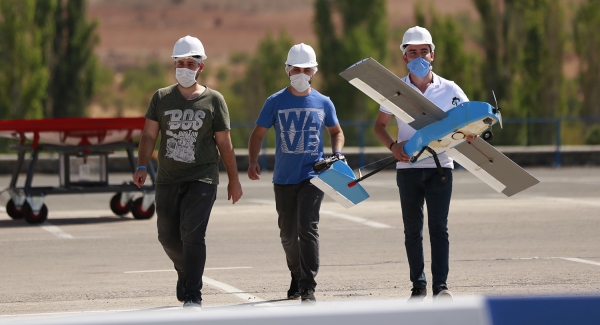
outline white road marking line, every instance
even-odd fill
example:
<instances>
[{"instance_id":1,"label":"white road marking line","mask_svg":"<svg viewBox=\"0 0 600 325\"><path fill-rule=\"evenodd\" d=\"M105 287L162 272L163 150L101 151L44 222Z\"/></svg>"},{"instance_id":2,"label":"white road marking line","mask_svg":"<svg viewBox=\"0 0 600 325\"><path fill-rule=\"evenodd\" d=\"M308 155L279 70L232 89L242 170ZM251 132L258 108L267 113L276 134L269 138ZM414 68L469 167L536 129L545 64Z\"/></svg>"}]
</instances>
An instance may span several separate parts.
<instances>
[{"instance_id":1,"label":"white road marking line","mask_svg":"<svg viewBox=\"0 0 600 325\"><path fill-rule=\"evenodd\" d=\"M560 257L560 259L576 262L588 264L600 266L600 262L591 261L578 258Z\"/></svg>"},{"instance_id":2,"label":"white road marking line","mask_svg":"<svg viewBox=\"0 0 600 325\"><path fill-rule=\"evenodd\" d=\"M38 225L38 226L54 235L55 236L62 239L72 239L75 238L71 235L63 231L63 230L56 226L46 221L45 222Z\"/></svg>"},{"instance_id":3,"label":"white road marking line","mask_svg":"<svg viewBox=\"0 0 600 325\"><path fill-rule=\"evenodd\" d=\"M46 241L51 240L49 241L56 240L61 240L65 238L26 238L24 239L0 239L0 242L9 242L30 241ZM107 239L112 237L110 236L85 236L81 237L72 237L71 239L75 240L88 239Z\"/></svg>"},{"instance_id":4,"label":"white road marking line","mask_svg":"<svg viewBox=\"0 0 600 325\"><path fill-rule=\"evenodd\" d=\"M247 302L264 302L265 300L245 292L240 289L234 287L207 277L203 276L202 278L203 282L209 285L213 286L233 295ZM272 303L260 304L263 306L272 306Z\"/></svg>"},{"instance_id":5,"label":"white road marking line","mask_svg":"<svg viewBox=\"0 0 600 325\"><path fill-rule=\"evenodd\" d=\"M555 201L559 201L571 203L582 204L592 205L596 206L600 206L600 202L587 201L583 200L572 199L568 198L552 197L531 196L530 196L527 197L531 198L544 200Z\"/></svg>"},{"instance_id":6,"label":"white road marking line","mask_svg":"<svg viewBox=\"0 0 600 325\"><path fill-rule=\"evenodd\" d=\"M350 215L336 212L327 210L321 210L320 213L325 214L346 220L354 222L375 228L393 228L392 226L385 224L373 221L360 217Z\"/></svg>"},{"instance_id":7,"label":"white road marking line","mask_svg":"<svg viewBox=\"0 0 600 325\"><path fill-rule=\"evenodd\" d=\"M320 213L329 215L335 217L354 222L367 226L375 228L393 228L392 226L385 224L373 221L360 217L350 215L327 210L320 209ZM275 201L255 199L251 199L246 201L259 204L275 205Z\"/></svg>"},{"instance_id":8,"label":"white road marking line","mask_svg":"<svg viewBox=\"0 0 600 325\"><path fill-rule=\"evenodd\" d=\"M152 270L132 271L126 271L122 273L124 273L128 274L133 273L149 273L168 272L177 272L173 269L170 269L166 270ZM205 271L210 270L221 270L240 269L249 269L253 267L221 267L219 268L206 268L204 269Z\"/></svg>"}]
</instances>

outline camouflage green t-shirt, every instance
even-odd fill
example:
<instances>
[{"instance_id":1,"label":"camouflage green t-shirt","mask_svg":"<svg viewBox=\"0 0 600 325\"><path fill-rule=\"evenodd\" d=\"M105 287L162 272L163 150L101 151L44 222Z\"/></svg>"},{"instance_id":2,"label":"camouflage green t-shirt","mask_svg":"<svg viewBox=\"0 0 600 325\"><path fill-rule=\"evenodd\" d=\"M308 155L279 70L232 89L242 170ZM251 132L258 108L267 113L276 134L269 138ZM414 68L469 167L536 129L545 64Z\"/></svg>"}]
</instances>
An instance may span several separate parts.
<instances>
[{"instance_id":1,"label":"camouflage green t-shirt","mask_svg":"<svg viewBox=\"0 0 600 325\"><path fill-rule=\"evenodd\" d=\"M156 183L160 184L199 180L211 184L218 184L219 179L218 168L219 155L214 136L215 132L230 130L230 122L228 110L223 96L218 92L207 87L199 97L189 100L183 98L176 84L159 90L154 94L145 117L151 120L158 122L160 126L161 138L158 154L158 170Z\"/></svg>"}]
</instances>

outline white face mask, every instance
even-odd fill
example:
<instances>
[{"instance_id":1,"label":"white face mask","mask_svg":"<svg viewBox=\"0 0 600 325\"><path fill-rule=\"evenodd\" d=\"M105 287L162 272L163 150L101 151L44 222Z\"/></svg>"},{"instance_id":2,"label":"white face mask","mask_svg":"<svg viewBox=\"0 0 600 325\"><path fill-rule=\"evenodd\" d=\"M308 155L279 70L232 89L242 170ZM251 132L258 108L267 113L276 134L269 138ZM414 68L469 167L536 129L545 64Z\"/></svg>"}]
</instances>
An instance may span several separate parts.
<instances>
[{"instance_id":1,"label":"white face mask","mask_svg":"<svg viewBox=\"0 0 600 325\"><path fill-rule=\"evenodd\" d=\"M291 86L299 92L303 92L307 90L310 86L309 80L310 81L311 80L311 76L309 76L303 73L298 73L298 74L290 76Z\"/></svg>"},{"instance_id":2,"label":"white face mask","mask_svg":"<svg viewBox=\"0 0 600 325\"><path fill-rule=\"evenodd\" d=\"M195 77L198 70L194 71L186 68L176 68L176 78L178 82L181 86L185 88L189 88L190 87L196 83L196 81Z\"/></svg>"}]
</instances>

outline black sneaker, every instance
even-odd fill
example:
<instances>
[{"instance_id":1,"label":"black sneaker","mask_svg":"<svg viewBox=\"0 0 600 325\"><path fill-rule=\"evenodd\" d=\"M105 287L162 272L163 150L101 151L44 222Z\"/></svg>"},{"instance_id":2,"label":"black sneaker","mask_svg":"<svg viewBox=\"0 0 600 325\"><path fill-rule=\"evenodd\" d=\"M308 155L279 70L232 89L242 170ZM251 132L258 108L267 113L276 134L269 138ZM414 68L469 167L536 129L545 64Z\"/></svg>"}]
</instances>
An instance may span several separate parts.
<instances>
[{"instance_id":1,"label":"black sneaker","mask_svg":"<svg viewBox=\"0 0 600 325\"><path fill-rule=\"evenodd\" d=\"M190 294L192 295L186 295L184 301L183 308L190 308L201 309L202 307L201 299L200 295Z\"/></svg>"},{"instance_id":2,"label":"black sneaker","mask_svg":"<svg viewBox=\"0 0 600 325\"><path fill-rule=\"evenodd\" d=\"M446 285L442 285L437 287L433 289L433 299L435 300L448 301L452 301L453 299L452 293L449 290Z\"/></svg>"},{"instance_id":3,"label":"black sneaker","mask_svg":"<svg viewBox=\"0 0 600 325\"><path fill-rule=\"evenodd\" d=\"M294 278L294 277L292 274L292 279L290 285L290 287L287 293L288 299L299 299L301 295L300 292L298 285L298 279Z\"/></svg>"},{"instance_id":4,"label":"black sneaker","mask_svg":"<svg viewBox=\"0 0 600 325\"><path fill-rule=\"evenodd\" d=\"M412 288L411 291L411 295L409 299L407 300L410 302L422 302L426 296L427 295L427 291L426 288Z\"/></svg>"},{"instance_id":5,"label":"black sneaker","mask_svg":"<svg viewBox=\"0 0 600 325\"><path fill-rule=\"evenodd\" d=\"M178 279L176 287L176 296L178 300L178 301L183 302L185 301L185 294L184 296L185 290L185 281L180 279Z\"/></svg>"},{"instance_id":6,"label":"black sneaker","mask_svg":"<svg viewBox=\"0 0 600 325\"><path fill-rule=\"evenodd\" d=\"M314 289L306 288L302 290L301 297L301 304L306 305L314 305L316 304L316 300L314 294Z\"/></svg>"}]
</instances>

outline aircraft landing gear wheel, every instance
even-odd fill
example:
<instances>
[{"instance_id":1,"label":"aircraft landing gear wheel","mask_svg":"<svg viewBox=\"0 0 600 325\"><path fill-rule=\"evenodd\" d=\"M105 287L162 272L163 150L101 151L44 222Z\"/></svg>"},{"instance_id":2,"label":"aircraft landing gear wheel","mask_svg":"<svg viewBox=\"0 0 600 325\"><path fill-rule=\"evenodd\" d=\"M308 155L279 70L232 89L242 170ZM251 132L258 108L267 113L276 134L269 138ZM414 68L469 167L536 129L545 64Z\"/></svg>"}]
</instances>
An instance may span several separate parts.
<instances>
[{"instance_id":1,"label":"aircraft landing gear wheel","mask_svg":"<svg viewBox=\"0 0 600 325\"><path fill-rule=\"evenodd\" d=\"M7 214L13 219L22 219L23 217L23 211L24 205L23 207L22 205L20 209L17 209L12 199L10 199L7 204L6 207Z\"/></svg>"},{"instance_id":2,"label":"aircraft landing gear wheel","mask_svg":"<svg viewBox=\"0 0 600 325\"><path fill-rule=\"evenodd\" d=\"M155 204L153 203L146 211L142 211L142 209L143 197L141 197L137 199L132 203L131 211L135 219L149 219L154 215L155 211Z\"/></svg>"},{"instance_id":3,"label":"aircraft landing gear wheel","mask_svg":"<svg viewBox=\"0 0 600 325\"><path fill-rule=\"evenodd\" d=\"M48 212L47 206L44 203L37 215L32 211L31 206L27 203L26 202L23 206L23 212L22 214L26 222L30 224L38 224L42 223L47 220Z\"/></svg>"},{"instance_id":4,"label":"aircraft landing gear wheel","mask_svg":"<svg viewBox=\"0 0 600 325\"><path fill-rule=\"evenodd\" d=\"M125 215L131 211L132 204L131 200L126 203L125 206L121 206L121 199L122 193L116 193L112 198L110 202L110 207L113 213L116 215L120 216Z\"/></svg>"},{"instance_id":5,"label":"aircraft landing gear wheel","mask_svg":"<svg viewBox=\"0 0 600 325\"><path fill-rule=\"evenodd\" d=\"M489 130L487 131L482 134L482 138L486 141L488 142L492 140L493 138L493 134L491 130Z\"/></svg>"}]
</instances>

